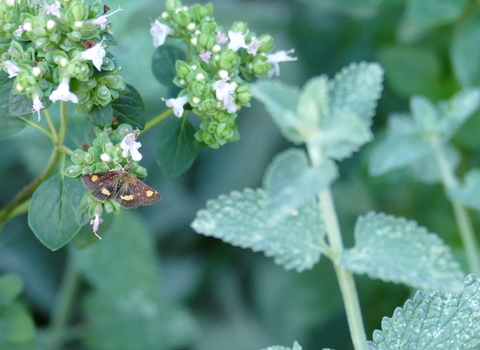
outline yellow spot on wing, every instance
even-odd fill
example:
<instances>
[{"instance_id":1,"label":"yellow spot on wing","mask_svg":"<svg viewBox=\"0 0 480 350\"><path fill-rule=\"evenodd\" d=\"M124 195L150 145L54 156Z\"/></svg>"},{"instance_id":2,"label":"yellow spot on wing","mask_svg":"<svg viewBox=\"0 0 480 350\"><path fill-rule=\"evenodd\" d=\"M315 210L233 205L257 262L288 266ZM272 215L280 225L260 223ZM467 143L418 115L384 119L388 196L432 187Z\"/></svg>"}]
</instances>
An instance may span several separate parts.
<instances>
[{"instance_id":1,"label":"yellow spot on wing","mask_svg":"<svg viewBox=\"0 0 480 350\"><path fill-rule=\"evenodd\" d=\"M121 199L128 201L133 200L133 195L126 195L125 196L121 196L120 195Z\"/></svg>"},{"instance_id":2,"label":"yellow spot on wing","mask_svg":"<svg viewBox=\"0 0 480 350\"><path fill-rule=\"evenodd\" d=\"M108 196L111 195L111 192L105 188L102 188L101 191L103 194Z\"/></svg>"},{"instance_id":3,"label":"yellow spot on wing","mask_svg":"<svg viewBox=\"0 0 480 350\"><path fill-rule=\"evenodd\" d=\"M146 195L147 197L151 197L154 193L153 191L149 190L147 192L146 190Z\"/></svg>"},{"instance_id":4,"label":"yellow spot on wing","mask_svg":"<svg viewBox=\"0 0 480 350\"><path fill-rule=\"evenodd\" d=\"M98 176L96 175L92 175L90 178L92 182L96 182L98 180Z\"/></svg>"}]
</instances>

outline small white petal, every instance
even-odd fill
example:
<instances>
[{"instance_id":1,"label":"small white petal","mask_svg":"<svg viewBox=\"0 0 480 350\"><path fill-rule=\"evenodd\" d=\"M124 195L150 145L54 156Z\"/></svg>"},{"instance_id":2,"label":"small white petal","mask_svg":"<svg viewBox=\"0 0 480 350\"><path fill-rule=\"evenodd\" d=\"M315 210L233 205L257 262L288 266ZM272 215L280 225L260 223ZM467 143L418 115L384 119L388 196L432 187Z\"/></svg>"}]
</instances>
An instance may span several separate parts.
<instances>
[{"instance_id":1,"label":"small white petal","mask_svg":"<svg viewBox=\"0 0 480 350\"><path fill-rule=\"evenodd\" d=\"M138 161L142 159L142 156L138 150L141 146L141 142L136 142L136 133L134 132L130 132L132 133L127 134L121 142L120 146L125 152L127 157L129 153L130 155L134 161Z\"/></svg>"},{"instance_id":2,"label":"small white petal","mask_svg":"<svg viewBox=\"0 0 480 350\"><path fill-rule=\"evenodd\" d=\"M0 64L1 65L5 66L9 75L9 78L15 77L20 70L21 72L21 69L13 63L10 61L8 60L1 63Z\"/></svg>"},{"instance_id":3,"label":"small white petal","mask_svg":"<svg viewBox=\"0 0 480 350\"><path fill-rule=\"evenodd\" d=\"M279 51L273 54L271 54L267 55L267 62L271 63L273 66L268 75L271 77L274 75L278 76L280 75L280 71L278 63L280 62L293 61L297 60L297 58L288 56L288 54L292 53L294 52L293 48L292 50L286 51Z\"/></svg>"},{"instance_id":4,"label":"small white petal","mask_svg":"<svg viewBox=\"0 0 480 350\"><path fill-rule=\"evenodd\" d=\"M156 20L151 24L150 33L153 38L153 43L154 47L158 47L162 45L165 41L167 35L170 35L174 33L174 30L170 27L168 25L164 24L157 20Z\"/></svg>"},{"instance_id":5,"label":"small white petal","mask_svg":"<svg viewBox=\"0 0 480 350\"><path fill-rule=\"evenodd\" d=\"M166 100L162 98L163 101L165 101L167 107L173 108L175 116L179 117L179 118L183 116L184 110L184 106L188 101L188 97L186 96L181 96L183 97L173 98Z\"/></svg>"},{"instance_id":6,"label":"small white petal","mask_svg":"<svg viewBox=\"0 0 480 350\"><path fill-rule=\"evenodd\" d=\"M231 49L236 52L238 49L243 48L248 48L245 42L245 38L247 34L244 34L240 32L235 32L229 31L228 34L230 41L228 45L228 49Z\"/></svg>"},{"instance_id":7,"label":"small white petal","mask_svg":"<svg viewBox=\"0 0 480 350\"><path fill-rule=\"evenodd\" d=\"M103 63L103 60L106 54L106 52L100 42L85 51L81 52L76 58L84 60L91 60L94 66L100 71Z\"/></svg>"},{"instance_id":8,"label":"small white petal","mask_svg":"<svg viewBox=\"0 0 480 350\"><path fill-rule=\"evenodd\" d=\"M39 122L41 118L40 111L42 109L44 109L44 106L38 95L34 95L33 100L33 104L32 109L36 112L38 113L38 120Z\"/></svg>"},{"instance_id":9,"label":"small white petal","mask_svg":"<svg viewBox=\"0 0 480 350\"><path fill-rule=\"evenodd\" d=\"M55 102L59 100L64 101L70 101L74 103L78 103L78 97L74 94L70 92L69 87L69 80L68 78L64 78L60 84L58 86L56 90L52 91L49 97L50 100L55 103Z\"/></svg>"}]
</instances>

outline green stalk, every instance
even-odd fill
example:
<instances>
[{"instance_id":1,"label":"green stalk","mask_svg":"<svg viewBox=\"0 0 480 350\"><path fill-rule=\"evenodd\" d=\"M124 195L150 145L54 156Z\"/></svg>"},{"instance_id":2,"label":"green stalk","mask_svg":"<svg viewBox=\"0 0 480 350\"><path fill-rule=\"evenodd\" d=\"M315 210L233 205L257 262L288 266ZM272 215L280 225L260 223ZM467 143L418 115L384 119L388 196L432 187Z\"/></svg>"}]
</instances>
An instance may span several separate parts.
<instances>
[{"instance_id":1,"label":"green stalk","mask_svg":"<svg viewBox=\"0 0 480 350\"><path fill-rule=\"evenodd\" d=\"M368 350L367 339L364 325L357 291L354 279L352 274L344 269L339 261L344 249L338 218L335 208L330 188L322 190L318 195L321 212L324 221L331 250L329 254L334 266L343 299L348 323L354 348L356 350ZM311 161L314 166L320 164L322 160L322 154L320 148L308 146L308 151Z\"/></svg>"},{"instance_id":2,"label":"green stalk","mask_svg":"<svg viewBox=\"0 0 480 350\"><path fill-rule=\"evenodd\" d=\"M56 136L54 137L48 130L44 128L40 125L35 122L32 121L25 117L17 117L26 123L27 125L32 127L38 130L47 136L53 142L55 142Z\"/></svg>"},{"instance_id":3,"label":"green stalk","mask_svg":"<svg viewBox=\"0 0 480 350\"><path fill-rule=\"evenodd\" d=\"M51 317L50 335L46 349L49 350L58 350L60 349L64 339L64 334L75 297L80 285L81 280L78 271L75 267L73 262L70 256L67 257L67 263L64 272L58 298Z\"/></svg>"},{"instance_id":4,"label":"green stalk","mask_svg":"<svg viewBox=\"0 0 480 350\"><path fill-rule=\"evenodd\" d=\"M45 117L49 126L50 130L51 133L54 139L55 140L59 139L58 138L57 132L54 125L49 111L47 110L49 109L45 109L44 111Z\"/></svg>"},{"instance_id":5,"label":"green stalk","mask_svg":"<svg viewBox=\"0 0 480 350\"><path fill-rule=\"evenodd\" d=\"M163 120L172 114L173 109L171 108L169 108L151 120L146 123L145 128L140 132L143 133Z\"/></svg>"},{"instance_id":6,"label":"green stalk","mask_svg":"<svg viewBox=\"0 0 480 350\"><path fill-rule=\"evenodd\" d=\"M480 276L480 261L479 257L478 244L476 240L475 234L468 211L461 203L455 200L451 200L452 205L458 228L462 241L468 264L469 270L477 276ZM446 192L451 189L457 186L458 180L450 166L449 166L438 139L433 138L429 141L434 149L437 162L441 171L442 178L442 182Z\"/></svg>"}]
</instances>

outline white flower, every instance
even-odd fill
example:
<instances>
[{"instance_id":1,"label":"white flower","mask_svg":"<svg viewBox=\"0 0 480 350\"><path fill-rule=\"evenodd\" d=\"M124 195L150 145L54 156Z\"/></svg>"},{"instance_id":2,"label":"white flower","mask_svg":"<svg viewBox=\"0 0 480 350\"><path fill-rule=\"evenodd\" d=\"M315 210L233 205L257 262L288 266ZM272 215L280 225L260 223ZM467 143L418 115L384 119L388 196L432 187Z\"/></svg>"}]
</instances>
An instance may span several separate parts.
<instances>
[{"instance_id":1,"label":"white flower","mask_svg":"<svg viewBox=\"0 0 480 350\"><path fill-rule=\"evenodd\" d=\"M153 38L153 43L154 47L158 47L162 45L165 41L167 35L170 35L174 33L174 29L165 24L164 24L157 20L156 20L151 24L150 33Z\"/></svg>"},{"instance_id":2,"label":"white flower","mask_svg":"<svg viewBox=\"0 0 480 350\"><path fill-rule=\"evenodd\" d=\"M228 45L228 49L231 49L236 52L238 49L243 48L247 48L247 46L245 42L245 38L248 33L244 34L240 32L235 32L229 31L228 34L230 41Z\"/></svg>"},{"instance_id":3,"label":"white flower","mask_svg":"<svg viewBox=\"0 0 480 350\"><path fill-rule=\"evenodd\" d=\"M267 62L272 64L273 65L272 69L271 69L268 74L270 78L274 75L278 76L280 75L280 71L278 63L280 62L293 61L297 60L297 58L288 56L288 54L292 53L294 52L293 48L292 50L286 51L279 51L273 54L271 54L267 55Z\"/></svg>"},{"instance_id":4,"label":"white flower","mask_svg":"<svg viewBox=\"0 0 480 350\"><path fill-rule=\"evenodd\" d=\"M13 6L15 4L15 0L7 0L7 5L9 6Z\"/></svg>"},{"instance_id":5,"label":"white flower","mask_svg":"<svg viewBox=\"0 0 480 350\"><path fill-rule=\"evenodd\" d=\"M232 95L235 91L237 84L235 83L228 83L229 77L227 77L212 83L212 89L216 91L216 95L217 99L223 102L226 110L230 113L235 113L237 109L237 105L236 105L234 97Z\"/></svg>"},{"instance_id":6,"label":"white flower","mask_svg":"<svg viewBox=\"0 0 480 350\"><path fill-rule=\"evenodd\" d=\"M15 33L19 36L23 36L22 35L25 30L24 26L22 25L18 25L20 26L16 29Z\"/></svg>"},{"instance_id":7,"label":"white flower","mask_svg":"<svg viewBox=\"0 0 480 350\"><path fill-rule=\"evenodd\" d=\"M217 31L216 41L217 45L220 45L227 42L228 40L228 38L226 34L220 31L218 33Z\"/></svg>"},{"instance_id":8,"label":"white flower","mask_svg":"<svg viewBox=\"0 0 480 350\"><path fill-rule=\"evenodd\" d=\"M263 43L263 42L257 39L255 39L248 45L248 49L247 50L248 54L255 56L257 55L258 50Z\"/></svg>"},{"instance_id":9,"label":"white flower","mask_svg":"<svg viewBox=\"0 0 480 350\"><path fill-rule=\"evenodd\" d=\"M39 122L41 118L40 111L42 109L44 109L44 106L38 94L34 94L33 99L33 105L32 109L36 112L38 113L38 120Z\"/></svg>"},{"instance_id":10,"label":"white flower","mask_svg":"<svg viewBox=\"0 0 480 350\"><path fill-rule=\"evenodd\" d=\"M119 7L117 10L107 15L107 14L102 15L99 17L93 20L92 19L92 23L99 25L101 28L102 29L106 29L107 27L107 18L112 15L120 11L124 11Z\"/></svg>"},{"instance_id":11,"label":"white flower","mask_svg":"<svg viewBox=\"0 0 480 350\"><path fill-rule=\"evenodd\" d=\"M184 106L188 101L188 97L186 96L181 96L183 97L173 98L166 100L162 98L163 101L165 101L167 107L173 108L175 116L181 118L184 112Z\"/></svg>"},{"instance_id":12,"label":"white flower","mask_svg":"<svg viewBox=\"0 0 480 350\"><path fill-rule=\"evenodd\" d=\"M93 227L93 232L100 240L103 238L96 233L98 230L101 223L103 223L103 219L100 216L96 215L95 214L95 218L90 221L90 225L94 226Z\"/></svg>"},{"instance_id":13,"label":"white flower","mask_svg":"<svg viewBox=\"0 0 480 350\"><path fill-rule=\"evenodd\" d=\"M124 137L125 138L121 141L120 146L127 154L130 153L131 157L134 161L138 161L142 159L142 156L138 150L141 146L141 143L135 141L137 136L136 137L136 132L132 131Z\"/></svg>"},{"instance_id":14,"label":"white flower","mask_svg":"<svg viewBox=\"0 0 480 350\"><path fill-rule=\"evenodd\" d=\"M78 97L74 94L70 92L69 87L69 83L70 79L68 78L63 78L61 82L58 86L56 90L52 91L49 97L50 100L55 103L55 102L59 100L64 101L70 101L74 103L78 103Z\"/></svg>"},{"instance_id":15,"label":"white flower","mask_svg":"<svg viewBox=\"0 0 480 350\"><path fill-rule=\"evenodd\" d=\"M17 73L22 70L21 69L13 63L10 61L8 60L1 63L0 64L1 65L5 66L9 75L8 77L11 78L17 76Z\"/></svg>"},{"instance_id":16,"label":"white flower","mask_svg":"<svg viewBox=\"0 0 480 350\"><path fill-rule=\"evenodd\" d=\"M53 4L49 5L45 0L44 5L44 9L47 14L51 14L58 18L60 18L61 14L60 10L61 6L61 4L59 1L55 0Z\"/></svg>"},{"instance_id":17,"label":"white flower","mask_svg":"<svg viewBox=\"0 0 480 350\"><path fill-rule=\"evenodd\" d=\"M103 39L101 42L86 50L77 55L76 58L84 60L91 60L94 66L100 71L103 63L103 60L106 54L106 52L102 45Z\"/></svg>"}]
</instances>

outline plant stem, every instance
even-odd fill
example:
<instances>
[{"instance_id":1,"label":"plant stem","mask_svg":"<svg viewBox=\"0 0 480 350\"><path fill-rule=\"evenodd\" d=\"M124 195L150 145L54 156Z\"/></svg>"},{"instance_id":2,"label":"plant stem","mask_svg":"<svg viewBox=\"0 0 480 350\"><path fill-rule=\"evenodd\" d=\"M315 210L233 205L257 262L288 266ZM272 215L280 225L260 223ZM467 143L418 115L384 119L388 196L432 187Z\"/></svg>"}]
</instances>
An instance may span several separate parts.
<instances>
[{"instance_id":1,"label":"plant stem","mask_svg":"<svg viewBox=\"0 0 480 350\"><path fill-rule=\"evenodd\" d=\"M27 125L32 127L38 130L47 136L53 142L55 142L55 138L52 135L48 130L44 128L40 125L32 121L27 118L23 117L17 117L26 123Z\"/></svg>"},{"instance_id":2,"label":"plant stem","mask_svg":"<svg viewBox=\"0 0 480 350\"><path fill-rule=\"evenodd\" d=\"M70 256L68 256L60 289L58 298L51 317L50 335L46 350L59 350L62 344L64 332L68 321L68 317L72 308L73 303L81 281L80 276Z\"/></svg>"},{"instance_id":3,"label":"plant stem","mask_svg":"<svg viewBox=\"0 0 480 350\"><path fill-rule=\"evenodd\" d=\"M53 123L52 119L48 110L49 109L45 109L44 112L46 119L50 129L50 131L55 141L56 139L57 141L58 137L57 132Z\"/></svg>"},{"instance_id":4,"label":"plant stem","mask_svg":"<svg viewBox=\"0 0 480 350\"><path fill-rule=\"evenodd\" d=\"M467 208L459 202L455 200L451 200L452 205L458 228L462 241L468 264L470 272L473 272L476 276L480 276L480 261L478 251L478 246L473 228ZM452 169L449 165L438 139L432 138L430 142L435 152L435 156L442 175L442 182L446 192L458 185L458 181Z\"/></svg>"},{"instance_id":5,"label":"plant stem","mask_svg":"<svg viewBox=\"0 0 480 350\"><path fill-rule=\"evenodd\" d=\"M171 115L173 110L174 109L170 108L164 111L160 114L146 123L145 128L140 132L143 133L166 118L170 115Z\"/></svg>"},{"instance_id":6,"label":"plant stem","mask_svg":"<svg viewBox=\"0 0 480 350\"><path fill-rule=\"evenodd\" d=\"M331 249L331 259L333 263L337 277L345 307L346 314L352 340L355 350L368 350L367 339L362 317L358 295L354 279L352 274L343 268L339 261L344 249L340 228L330 188L327 188L320 192L318 196L322 216L325 223L327 234ZM308 146L308 152L313 166L321 164L322 156L321 150L317 147L312 147Z\"/></svg>"}]
</instances>

